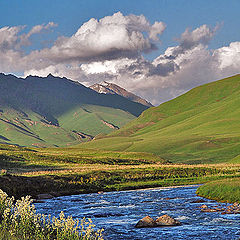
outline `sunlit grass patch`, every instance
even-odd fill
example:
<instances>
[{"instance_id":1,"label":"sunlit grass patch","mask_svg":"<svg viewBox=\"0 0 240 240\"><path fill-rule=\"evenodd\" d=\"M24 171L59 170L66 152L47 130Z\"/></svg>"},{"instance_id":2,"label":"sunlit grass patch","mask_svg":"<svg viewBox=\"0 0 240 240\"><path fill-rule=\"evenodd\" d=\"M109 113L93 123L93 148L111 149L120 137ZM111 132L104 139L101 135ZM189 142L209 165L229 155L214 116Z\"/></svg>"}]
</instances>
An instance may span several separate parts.
<instances>
[{"instance_id":1,"label":"sunlit grass patch","mask_svg":"<svg viewBox=\"0 0 240 240\"><path fill-rule=\"evenodd\" d=\"M197 194L201 196L219 201L226 202L239 202L240 204L240 178L235 178L231 179L227 179L210 182L205 184L197 189Z\"/></svg>"}]
</instances>

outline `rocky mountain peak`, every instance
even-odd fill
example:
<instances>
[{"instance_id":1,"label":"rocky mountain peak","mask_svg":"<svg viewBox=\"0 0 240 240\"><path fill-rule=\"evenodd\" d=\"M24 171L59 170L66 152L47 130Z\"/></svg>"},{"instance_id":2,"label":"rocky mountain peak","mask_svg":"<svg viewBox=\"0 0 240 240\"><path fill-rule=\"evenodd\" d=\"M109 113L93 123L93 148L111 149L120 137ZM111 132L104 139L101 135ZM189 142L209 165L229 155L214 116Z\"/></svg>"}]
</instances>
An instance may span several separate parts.
<instances>
[{"instance_id":1,"label":"rocky mountain peak","mask_svg":"<svg viewBox=\"0 0 240 240\"><path fill-rule=\"evenodd\" d=\"M102 94L116 94L124 97L132 101L139 103L148 107L152 107L153 105L149 102L142 98L134 94L119 86L113 83L105 82L107 81L102 81L102 82L94 84L93 85L88 88L90 88L95 91Z\"/></svg>"}]
</instances>

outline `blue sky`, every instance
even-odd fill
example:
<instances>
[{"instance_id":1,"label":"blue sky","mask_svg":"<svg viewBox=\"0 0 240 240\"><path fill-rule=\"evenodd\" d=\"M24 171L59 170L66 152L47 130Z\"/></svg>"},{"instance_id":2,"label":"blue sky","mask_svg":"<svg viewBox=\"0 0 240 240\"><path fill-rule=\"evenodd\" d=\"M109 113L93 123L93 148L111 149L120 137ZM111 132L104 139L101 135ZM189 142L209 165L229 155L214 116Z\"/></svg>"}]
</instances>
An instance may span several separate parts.
<instances>
[{"instance_id":1,"label":"blue sky","mask_svg":"<svg viewBox=\"0 0 240 240\"><path fill-rule=\"evenodd\" d=\"M123 86L156 103L162 102L186 91L195 86L233 74L237 73L236 59L238 59L238 44L240 40L240 21L239 14L240 0L218 0L214 1L206 0L113 0L29 0L20 1L16 0L0 0L0 29L5 30L0 33L0 72L11 73L22 75L32 74L45 75L49 72L56 75L65 76L89 85L97 81L106 80L114 82ZM155 22L163 22L166 27L158 36L159 40L153 40L141 29L136 30L144 36L146 41L152 42L158 49L147 47L132 50L128 49L117 53L116 56L108 58L92 53L82 57L82 52L75 56L75 50L71 49L74 54L66 57L61 56L62 48L51 49L56 45L55 40L66 38L63 46L69 45L74 46L82 42L73 42L73 36L84 23L88 22L91 18L102 19L107 16L111 16L117 12L121 12L123 18L132 14L136 16L143 15L150 24L147 32ZM210 65L213 71L208 70L205 76L196 70L197 57ZM172 61L162 56L178 52ZM34 26L42 26L38 33L30 34ZM189 49L182 49L186 41L192 44ZM108 57L110 56L109 50L104 48ZM18 26L26 26L23 28L14 28ZM134 68L134 72L130 72L130 68ZM89 52L93 51L90 45ZM168 49L173 46L177 49ZM203 32L205 36L199 37ZM86 50L82 47L79 51ZM40 53L34 52L39 49ZM13 59L19 58L18 62ZM129 70L123 72L124 68ZM122 69L118 66L122 64ZM101 49L102 45L97 46Z\"/></svg>"}]
</instances>

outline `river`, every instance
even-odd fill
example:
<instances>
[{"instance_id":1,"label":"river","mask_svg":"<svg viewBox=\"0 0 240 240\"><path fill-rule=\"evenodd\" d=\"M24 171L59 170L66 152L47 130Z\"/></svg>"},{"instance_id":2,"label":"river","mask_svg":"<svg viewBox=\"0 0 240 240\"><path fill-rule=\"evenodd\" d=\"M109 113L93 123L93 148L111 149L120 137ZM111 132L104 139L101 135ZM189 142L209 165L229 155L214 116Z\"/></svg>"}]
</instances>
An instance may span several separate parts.
<instances>
[{"instance_id":1,"label":"river","mask_svg":"<svg viewBox=\"0 0 240 240\"><path fill-rule=\"evenodd\" d=\"M75 218L79 218L88 217L92 219L97 228L104 228L104 239L109 240L115 239L148 240L158 239L162 240L166 239L169 240L173 239L196 240L222 239L231 240L239 239L240 235L240 214L223 215L218 212L201 212L199 206L205 204L209 206L217 205L215 201L204 199L207 202L201 203L195 203L196 200L203 199L195 195L197 186L184 186L186 187L168 188L160 188L130 191L108 192L101 194L85 194L59 197L47 200L43 203L36 203L37 212L57 216L62 210L67 215L71 215ZM168 214L181 222L181 226L137 229L133 227L140 219L147 215L151 216L153 219L164 214ZM223 203L221 205L227 205Z\"/></svg>"}]
</instances>

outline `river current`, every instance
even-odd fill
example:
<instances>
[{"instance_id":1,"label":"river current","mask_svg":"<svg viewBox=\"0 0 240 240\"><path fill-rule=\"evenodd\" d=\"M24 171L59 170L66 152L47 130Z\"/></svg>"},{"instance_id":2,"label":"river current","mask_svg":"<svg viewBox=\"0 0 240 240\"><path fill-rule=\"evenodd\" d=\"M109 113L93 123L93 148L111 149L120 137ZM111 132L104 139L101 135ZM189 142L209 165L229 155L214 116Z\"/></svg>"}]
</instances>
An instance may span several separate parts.
<instances>
[{"instance_id":1,"label":"river current","mask_svg":"<svg viewBox=\"0 0 240 240\"><path fill-rule=\"evenodd\" d=\"M153 240L151 239L168 240L174 239L195 240L222 239L231 240L240 239L240 214L223 215L219 212L201 212L199 207L204 204L210 207L219 204L214 201L201 198L195 195L197 186L186 186L188 187L166 188L160 188L130 191L108 192L101 194L85 194L59 197L47 200L43 203L36 203L37 212L51 215L58 216L61 211L64 211L65 215L71 215L75 218L91 218L97 228L104 228L104 239L109 240L115 239L132 240ZM168 214L181 222L182 226L170 227L163 227L138 229L134 228L135 224L142 218L148 214L154 219L164 214ZM204 199L205 203L195 203L200 199ZM227 205L223 203L221 205Z\"/></svg>"}]
</instances>

